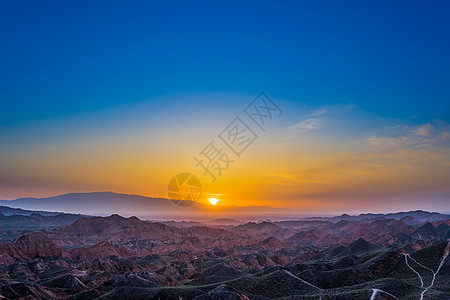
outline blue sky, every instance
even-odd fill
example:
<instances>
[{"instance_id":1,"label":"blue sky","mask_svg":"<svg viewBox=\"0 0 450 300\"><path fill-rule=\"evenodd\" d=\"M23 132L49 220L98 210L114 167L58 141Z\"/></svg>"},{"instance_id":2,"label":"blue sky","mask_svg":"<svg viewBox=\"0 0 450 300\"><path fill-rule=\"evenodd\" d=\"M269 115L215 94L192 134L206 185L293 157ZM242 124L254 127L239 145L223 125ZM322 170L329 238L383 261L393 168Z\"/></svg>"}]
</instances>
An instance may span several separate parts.
<instances>
[{"instance_id":1,"label":"blue sky","mask_svg":"<svg viewBox=\"0 0 450 300\"><path fill-rule=\"evenodd\" d=\"M194 1L189 3L173 1L150 2L146 1L119 2L114 1L3 1L0 5L1 42L0 96L4 108L0 111L0 124L8 124L60 115L71 114L174 94L224 92L255 94L263 89L276 97L320 105L335 102L352 102L365 110L386 116L448 119L450 92L450 23L448 19L450 4L447 0L427 3L420 1L375 2L359 1L272 1L244 2Z\"/></svg>"}]
</instances>

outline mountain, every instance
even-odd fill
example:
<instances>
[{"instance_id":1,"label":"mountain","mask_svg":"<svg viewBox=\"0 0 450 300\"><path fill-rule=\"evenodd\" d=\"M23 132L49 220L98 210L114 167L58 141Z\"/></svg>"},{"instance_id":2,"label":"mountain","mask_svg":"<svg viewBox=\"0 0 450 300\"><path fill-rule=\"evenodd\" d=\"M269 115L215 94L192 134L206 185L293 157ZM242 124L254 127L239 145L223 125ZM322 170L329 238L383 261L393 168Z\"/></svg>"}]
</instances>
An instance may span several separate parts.
<instances>
[{"instance_id":1,"label":"mountain","mask_svg":"<svg viewBox=\"0 0 450 300\"><path fill-rule=\"evenodd\" d=\"M82 218L70 225L59 230L45 233L57 244L63 246L79 247L85 245L94 245L105 241L116 247L125 246L142 256L151 253L174 251L181 248L194 253L204 252L206 249L214 247L228 247L240 244L247 244L251 239L240 239L238 235L223 229L204 226L193 226L185 228L181 227L173 227L161 223L155 222L142 221L136 217L125 218L116 214L108 217L98 217Z\"/></svg>"},{"instance_id":2,"label":"mountain","mask_svg":"<svg viewBox=\"0 0 450 300\"><path fill-rule=\"evenodd\" d=\"M38 210L52 211L57 210L72 213L79 213L93 215L108 215L116 213L127 216L138 216L142 218L148 219L164 217L166 218L179 217L189 217L193 215L203 215L208 216L211 214L210 205L198 203L194 205L185 205L177 206L171 200L163 198L158 198L127 194L122 194L110 192L93 192L91 193L72 193L45 198L22 198L14 200L0 200L0 205L30 210ZM251 206L247 207L227 206L221 206L221 209L215 213L217 217L242 214L251 212L255 216L262 214L269 214L273 209L266 206Z\"/></svg>"},{"instance_id":3,"label":"mountain","mask_svg":"<svg viewBox=\"0 0 450 300\"><path fill-rule=\"evenodd\" d=\"M71 193L45 198L22 198L14 200L0 200L0 204L7 207L28 210L25 214L29 211L59 211L70 213L105 216L119 213L124 216L135 216L145 219L154 219L161 220L180 219L189 220L194 215L204 219L213 217L218 220L217 225L241 225L231 218L246 216L252 216L247 221L274 217L273 213L274 209L267 206L250 206L242 207L221 205L219 209L211 210L211 205L199 203L192 205L180 205L184 208L177 206L169 199L111 192L92 192L90 193ZM287 223L278 225L287 229L288 226L301 226L302 221L330 222L337 223L341 221L372 222L376 220L389 219L399 220L405 217L417 219L420 223L440 221L450 219L449 215L437 213L438 212L415 211L384 214L361 214L357 216L344 215L333 217L319 217L307 218L299 216L299 212L288 209L277 208L276 219ZM283 219L297 219L293 221L283 221ZM409 224L409 219L405 219L405 223Z\"/></svg>"},{"instance_id":4,"label":"mountain","mask_svg":"<svg viewBox=\"0 0 450 300\"><path fill-rule=\"evenodd\" d=\"M89 247L81 247L74 250L68 255L71 259L78 260L89 260L98 259L111 256L123 257L127 257L131 256L135 253L129 249L125 247L116 247L112 246L109 242L104 241Z\"/></svg>"},{"instance_id":5,"label":"mountain","mask_svg":"<svg viewBox=\"0 0 450 300\"><path fill-rule=\"evenodd\" d=\"M29 260L38 257L61 256L63 252L62 248L53 243L53 241L41 233L36 232L32 233L26 234L16 240L12 243L0 244L0 263L5 264L9 264L15 261L20 260Z\"/></svg>"},{"instance_id":6,"label":"mountain","mask_svg":"<svg viewBox=\"0 0 450 300\"><path fill-rule=\"evenodd\" d=\"M119 211L127 215L129 214L133 215L138 212L142 212L143 207L147 211L164 214L166 212L174 209L175 207L169 200L161 198L154 198L135 195L121 194L110 192L95 192L91 193L72 193L45 198L22 198L10 201L4 200L0 200L0 204L11 207L15 207L27 209L58 210L68 212L96 214L102 214L102 215Z\"/></svg>"},{"instance_id":7,"label":"mountain","mask_svg":"<svg viewBox=\"0 0 450 300\"><path fill-rule=\"evenodd\" d=\"M450 250L447 221L426 222L417 227L406 224L403 220L377 218L371 222L342 220L336 223L320 220L307 221L251 222L237 225L217 226L215 222L210 226L195 222L170 222L166 224L113 214L107 217L82 217L65 227L26 234L9 243L0 244L0 299L195 299L255 299L260 300L279 299L419 299L424 292L424 299L447 299L450 292L450 263L448 257ZM421 282L430 288L424 291Z\"/></svg>"},{"instance_id":8,"label":"mountain","mask_svg":"<svg viewBox=\"0 0 450 300\"><path fill-rule=\"evenodd\" d=\"M364 252L368 252L377 248L372 245L372 244L365 240L361 238L358 238L357 240L351 243L351 244L338 254L338 256L343 256L359 254Z\"/></svg>"},{"instance_id":9,"label":"mountain","mask_svg":"<svg viewBox=\"0 0 450 300\"><path fill-rule=\"evenodd\" d=\"M168 221L160 221L160 223L170 226L174 227L185 228L195 226L199 226L203 225L202 223L193 221L175 221L172 220Z\"/></svg>"},{"instance_id":10,"label":"mountain","mask_svg":"<svg viewBox=\"0 0 450 300\"><path fill-rule=\"evenodd\" d=\"M55 216L63 213L59 212L47 211L29 210L26 210L18 208L14 208L5 206L0 206L0 214L1 214L6 216L17 215L29 216L33 214L38 214L42 216ZM5 203L13 203L9 201Z\"/></svg>"},{"instance_id":11,"label":"mountain","mask_svg":"<svg viewBox=\"0 0 450 300\"><path fill-rule=\"evenodd\" d=\"M401 218L400 221L404 222L406 224L413 226L417 226L421 224L422 222L419 220L411 216L405 216Z\"/></svg>"},{"instance_id":12,"label":"mountain","mask_svg":"<svg viewBox=\"0 0 450 300\"><path fill-rule=\"evenodd\" d=\"M30 215L11 215L7 216L0 214L0 223L3 230L9 229L12 230L31 230L50 229L59 228L70 224L81 218L87 217L83 215L68 214L62 213L55 215L48 216L44 216L38 213L34 213Z\"/></svg>"},{"instance_id":13,"label":"mountain","mask_svg":"<svg viewBox=\"0 0 450 300\"><path fill-rule=\"evenodd\" d=\"M329 222L338 222L343 220L347 221L370 222L381 219L392 219L399 220L403 218L408 218L405 220L409 221L414 219L420 222L429 222L446 220L450 218L450 215L438 213L439 212L431 212L416 210L417 211L402 212L383 214L372 214L370 213L366 214L362 214L355 216L351 216L347 214L342 214L344 215L328 218Z\"/></svg>"},{"instance_id":14,"label":"mountain","mask_svg":"<svg viewBox=\"0 0 450 300\"><path fill-rule=\"evenodd\" d=\"M211 220L206 223L209 225L219 225L230 226L234 226L243 224L243 222L232 219L226 218L222 218L224 219L219 219Z\"/></svg>"},{"instance_id":15,"label":"mountain","mask_svg":"<svg viewBox=\"0 0 450 300\"><path fill-rule=\"evenodd\" d=\"M260 223L251 222L233 227L229 229L232 232L242 236L255 237L263 235L266 236L268 235L276 237L280 237L285 238L293 233L288 229L283 228L271 222L264 221Z\"/></svg>"},{"instance_id":16,"label":"mountain","mask_svg":"<svg viewBox=\"0 0 450 300\"><path fill-rule=\"evenodd\" d=\"M315 228L322 225L326 225L330 223L329 221L325 221L319 220L321 221L314 220L310 220L310 218L300 221L278 221L272 222L275 224L279 226L287 229L300 230L306 230L310 229Z\"/></svg>"},{"instance_id":17,"label":"mountain","mask_svg":"<svg viewBox=\"0 0 450 300\"><path fill-rule=\"evenodd\" d=\"M2 206L0 209L8 215L0 214L0 242L5 242L12 241L18 237L28 232L37 231L54 230L71 224L82 217L87 217L83 215L60 213L40 211L38 212L11 208Z\"/></svg>"},{"instance_id":18,"label":"mountain","mask_svg":"<svg viewBox=\"0 0 450 300\"><path fill-rule=\"evenodd\" d=\"M415 228L401 221L392 219L378 219L369 223L365 221L362 222L341 220L337 223L322 223L314 228L307 230L300 230L295 235L291 236L288 240L299 245L331 246L332 245L348 245L358 238L361 238L369 242L380 246L387 245L401 244L409 240L409 235L415 231Z\"/></svg>"},{"instance_id":19,"label":"mountain","mask_svg":"<svg viewBox=\"0 0 450 300\"><path fill-rule=\"evenodd\" d=\"M439 224L436 228L431 222L426 222L426 223L416 230L411 236L412 238L427 241L437 240L442 239L446 239L450 238L450 226L444 223Z\"/></svg>"}]
</instances>

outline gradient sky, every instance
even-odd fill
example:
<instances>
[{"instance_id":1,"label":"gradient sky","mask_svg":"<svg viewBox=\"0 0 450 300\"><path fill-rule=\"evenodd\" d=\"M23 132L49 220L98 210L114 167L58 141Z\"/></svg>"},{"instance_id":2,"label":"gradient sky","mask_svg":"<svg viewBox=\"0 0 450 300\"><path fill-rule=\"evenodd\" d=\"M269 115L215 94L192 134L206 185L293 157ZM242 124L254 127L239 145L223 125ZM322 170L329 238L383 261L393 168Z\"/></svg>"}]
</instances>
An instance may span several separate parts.
<instances>
[{"instance_id":1,"label":"gradient sky","mask_svg":"<svg viewBox=\"0 0 450 300\"><path fill-rule=\"evenodd\" d=\"M71 192L108 191L166 197L167 182L177 173L187 171L199 176L205 188L203 201L212 194L220 199L219 205L267 205L294 209L304 212L376 212L417 209L450 211L450 25L448 1L371 1L222 1L125 1L7 1L0 2L0 199L50 196ZM263 90L285 111L281 117L273 120L265 133L255 129L259 137L214 184L195 167L194 157L237 116L244 118L243 108Z\"/></svg>"}]
</instances>

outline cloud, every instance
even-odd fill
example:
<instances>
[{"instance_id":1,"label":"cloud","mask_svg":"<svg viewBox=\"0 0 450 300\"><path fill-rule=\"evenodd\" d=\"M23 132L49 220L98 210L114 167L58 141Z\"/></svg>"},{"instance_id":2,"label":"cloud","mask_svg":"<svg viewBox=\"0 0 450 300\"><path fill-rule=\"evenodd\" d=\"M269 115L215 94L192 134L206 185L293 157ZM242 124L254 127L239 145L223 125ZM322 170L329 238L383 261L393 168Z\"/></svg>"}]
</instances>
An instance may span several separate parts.
<instances>
[{"instance_id":1,"label":"cloud","mask_svg":"<svg viewBox=\"0 0 450 300\"><path fill-rule=\"evenodd\" d=\"M433 131L433 126L430 124L423 124L425 125L418 126L414 131L414 132L416 135L425 136L431 136Z\"/></svg>"},{"instance_id":2,"label":"cloud","mask_svg":"<svg viewBox=\"0 0 450 300\"><path fill-rule=\"evenodd\" d=\"M288 131L291 133L295 133L322 128L327 119L337 114L342 113L351 112L354 108L354 104L331 104L329 105L325 105L317 108L311 112L305 115L309 118L305 119L292 126L288 127Z\"/></svg>"},{"instance_id":3,"label":"cloud","mask_svg":"<svg viewBox=\"0 0 450 300\"><path fill-rule=\"evenodd\" d=\"M396 126L395 135L373 136L367 139L368 144L379 149L384 148L385 150L389 149L393 150L394 149L429 149L448 148L450 145L450 126L443 122L438 122L435 124L429 124L429 123L416 126Z\"/></svg>"},{"instance_id":4,"label":"cloud","mask_svg":"<svg viewBox=\"0 0 450 300\"><path fill-rule=\"evenodd\" d=\"M319 108L310 113L311 116L319 116L323 115L327 113L329 109L325 107L321 107L323 108Z\"/></svg>"},{"instance_id":5,"label":"cloud","mask_svg":"<svg viewBox=\"0 0 450 300\"><path fill-rule=\"evenodd\" d=\"M290 129L298 131L299 130L310 130L320 128L320 125L323 120L323 118L309 118L298 123L293 126L290 127Z\"/></svg>"},{"instance_id":6,"label":"cloud","mask_svg":"<svg viewBox=\"0 0 450 300\"><path fill-rule=\"evenodd\" d=\"M355 105L351 103L349 104L331 104L322 106L312 111L309 115L312 116L321 116L326 114L339 113L345 113L354 110L355 106Z\"/></svg>"}]
</instances>

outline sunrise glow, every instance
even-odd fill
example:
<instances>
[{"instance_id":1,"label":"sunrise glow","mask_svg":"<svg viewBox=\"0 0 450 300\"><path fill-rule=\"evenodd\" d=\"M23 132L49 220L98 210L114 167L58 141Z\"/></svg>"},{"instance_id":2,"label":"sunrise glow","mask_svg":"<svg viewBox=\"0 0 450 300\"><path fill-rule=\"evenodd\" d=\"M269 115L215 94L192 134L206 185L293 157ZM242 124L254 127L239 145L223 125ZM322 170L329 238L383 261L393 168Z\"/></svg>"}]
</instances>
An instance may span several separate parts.
<instances>
[{"instance_id":1,"label":"sunrise glow","mask_svg":"<svg viewBox=\"0 0 450 300\"><path fill-rule=\"evenodd\" d=\"M220 201L216 198L211 198L210 197L209 202L211 205L215 205Z\"/></svg>"}]
</instances>

